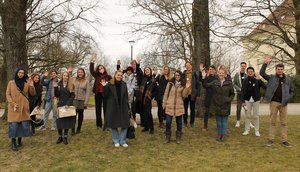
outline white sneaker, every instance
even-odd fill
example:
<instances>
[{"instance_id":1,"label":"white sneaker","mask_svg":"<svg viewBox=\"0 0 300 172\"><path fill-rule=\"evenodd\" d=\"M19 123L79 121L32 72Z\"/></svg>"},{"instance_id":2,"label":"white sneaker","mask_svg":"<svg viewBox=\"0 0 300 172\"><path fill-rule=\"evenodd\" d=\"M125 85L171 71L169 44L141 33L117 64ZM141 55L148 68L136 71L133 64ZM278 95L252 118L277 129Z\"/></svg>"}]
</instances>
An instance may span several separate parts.
<instances>
[{"instance_id":1,"label":"white sneaker","mask_svg":"<svg viewBox=\"0 0 300 172\"><path fill-rule=\"evenodd\" d=\"M251 122L250 124L250 128L255 128L255 127Z\"/></svg>"},{"instance_id":2,"label":"white sneaker","mask_svg":"<svg viewBox=\"0 0 300 172\"><path fill-rule=\"evenodd\" d=\"M255 131L255 136L260 137L260 135L259 131Z\"/></svg>"},{"instance_id":3,"label":"white sneaker","mask_svg":"<svg viewBox=\"0 0 300 172\"><path fill-rule=\"evenodd\" d=\"M238 127L236 128L240 127L240 121L237 121L235 127Z\"/></svg>"},{"instance_id":4,"label":"white sneaker","mask_svg":"<svg viewBox=\"0 0 300 172\"><path fill-rule=\"evenodd\" d=\"M249 131L245 131L241 134L244 136L248 135L249 133Z\"/></svg>"},{"instance_id":5,"label":"white sneaker","mask_svg":"<svg viewBox=\"0 0 300 172\"><path fill-rule=\"evenodd\" d=\"M121 144L118 143L114 144L114 147L120 147L120 145Z\"/></svg>"},{"instance_id":6,"label":"white sneaker","mask_svg":"<svg viewBox=\"0 0 300 172\"><path fill-rule=\"evenodd\" d=\"M56 129L57 128L53 127L52 126L51 131L55 131Z\"/></svg>"},{"instance_id":7,"label":"white sneaker","mask_svg":"<svg viewBox=\"0 0 300 172\"><path fill-rule=\"evenodd\" d=\"M129 146L125 143L125 144L120 145L123 147L127 147Z\"/></svg>"},{"instance_id":8,"label":"white sneaker","mask_svg":"<svg viewBox=\"0 0 300 172\"><path fill-rule=\"evenodd\" d=\"M45 126L41 126L36 130L41 131L45 131L46 129L46 127Z\"/></svg>"}]
</instances>

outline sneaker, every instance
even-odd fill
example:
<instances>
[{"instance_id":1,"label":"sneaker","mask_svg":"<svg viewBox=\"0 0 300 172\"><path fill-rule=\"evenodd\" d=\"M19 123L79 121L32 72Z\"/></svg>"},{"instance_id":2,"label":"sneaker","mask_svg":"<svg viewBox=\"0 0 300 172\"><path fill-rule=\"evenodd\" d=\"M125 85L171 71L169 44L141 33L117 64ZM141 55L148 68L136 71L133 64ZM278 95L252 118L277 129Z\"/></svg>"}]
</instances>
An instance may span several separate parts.
<instances>
[{"instance_id":1,"label":"sneaker","mask_svg":"<svg viewBox=\"0 0 300 172\"><path fill-rule=\"evenodd\" d=\"M274 142L272 140L268 140L267 144L266 145L266 146L271 147L272 146Z\"/></svg>"},{"instance_id":2,"label":"sneaker","mask_svg":"<svg viewBox=\"0 0 300 172\"><path fill-rule=\"evenodd\" d=\"M255 135L256 137L260 137L260 132L259 131L255 131Z\"/></svg>"},{"instance_id":3,"label":"sneaker","mask_svg":"<svg viewBox=\"0 0 300 172\"><path fill-rule=\"evenodd\" d=\"M51 127L51 131L55 131L57 129L55 127Z\"/></svg>"},{"instance_id":4,"label":"sneaker","mask_svg":"<svg viewBox=\"0 0 300 172\"><path fill-rule=\"evenodd\" d=\"M45 131L46 129L46 127L44 126L39 127L37 130L40 131Z\"/></svg>"},{"instance_id":5,"label":"sneaker","mask_svg":"<svg viewBox=\"0 0 300 172\"><path fill-rule=\"evenodd\" d=\"M118 143L114 144L114 147L120 147L120 145L121 144Z\"/></svg>"},{"instance_id":6,"label":"sneaker","mask_svg":"<svg viewBox=\"0 0 300 172\"><path fill-rule=\"evenodd\" d=\"M250 128L255 128L255 127L250 121Z\"/></svg>"},{"instance_id":7,"label":"sneaker","mask_svg":"<svg viewBox=\"0 0 300 172\"><path fill-rule=\"evenodd\" d=\"M282 143L283 146L288 147L293 147L289 144L290 143L286 141Z\"/></svg>"},{"instance_id":8,"label":"sneaker","mask_svg":"<svg viewBox=\"0 0 300 172\"><path fill-rule=\"evenodd\" d=\"M237 121L235 127L238 127L236 128L240 127L240 121Z\"/></svg>"},{"instance_id":9,"label":"sneaker","mask_svg":"<svg viewBox=\"0 0 300 172\"><path fill-rule=\"evenodd\" d=\"M120 145L123 147L127 147L129 146L125 143L125 144Z\"/></svg>"},{"instance_id":10,"label":"sneaker","mask_svg":"<svg viewBox=\"0 0 300 172\"><path fill-rule=\"evenodd\" d=\"M248 135L249 133L249 131L245 131L241 134L244 136Z\"/></svg>"}]
</instances>

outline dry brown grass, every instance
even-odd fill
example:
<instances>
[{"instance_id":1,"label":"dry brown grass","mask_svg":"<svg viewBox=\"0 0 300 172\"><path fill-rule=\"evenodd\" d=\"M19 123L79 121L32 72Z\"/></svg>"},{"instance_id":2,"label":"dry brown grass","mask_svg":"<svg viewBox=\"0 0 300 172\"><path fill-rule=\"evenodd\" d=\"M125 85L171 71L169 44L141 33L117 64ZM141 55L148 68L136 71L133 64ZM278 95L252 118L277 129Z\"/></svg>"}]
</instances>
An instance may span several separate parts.
<instances>
[{"instance_id":1,"label":"dry brown grass","mask_svg":"<svg viewBox=\"0 0 300 172\"><path fill-rule=\"evenodd\" d=\"M138 127L136 134L138 138L128 141L129 148L114 148L111 139L111 133L107 131L97 130L93 120L85 120L83 126L82 133L74 136L70 136L70 145L55 144L57 137L57 133L49 130L44 132L40 132L35 136L24 139L24 146L17 152L10 151L10 141L7 137L7 126L5 122L0 122L0 171L259 171L300 171L300 148L299 143L300 133L300 116L288 116L289 135L289 139L293 147L287 148L281 146L279 137L276 137L276 141L274 146L270 148L265 146L267 137L268 121L268 116L261 116L261 132L262 136L259 138L255 137L253 132L250 136L242 136L243 128L234 128L234 117L231 115L229 125L229 136L224 143L215 142L215 119L209 119L210 130L207 132L201 132L200 121L202 126L202 119L197 119L196 125L195 129L185 128L183 138L182 144L178 145L174 142L168 144L164 144L164 134L162 129L156 129L154 135L142 133ZM277 136L279 136L279 126L277 132ZM173 131L175 126L173 121ZM173 132L172 139L175 137Z\"/></svg>"}]
</instances>

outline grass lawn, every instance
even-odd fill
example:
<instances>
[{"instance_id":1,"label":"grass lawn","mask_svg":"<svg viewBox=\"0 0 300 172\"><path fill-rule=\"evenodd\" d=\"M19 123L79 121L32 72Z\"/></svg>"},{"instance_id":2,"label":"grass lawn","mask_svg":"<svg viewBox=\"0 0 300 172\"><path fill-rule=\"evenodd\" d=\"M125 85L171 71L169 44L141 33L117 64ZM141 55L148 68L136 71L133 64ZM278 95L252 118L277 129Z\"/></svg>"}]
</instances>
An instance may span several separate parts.
<instances>
[{"instance_id":1,"label":"grass lawn","mask_svg":"<svg viewBox=\"0 0 300 172\"><path fill-rule=\"evenodd\" d=\"M37 135L23 140L24 146L17 152L10 151L10 141L7 136L7 124L1 120L0 125L0 171L110 171L231 171L276 171L280 172L285 171L300 171L300 147L299 143L300 133L300 116L288 116L289 140L293 147L289 148L281 146L279 134L280 132L278 124L275 145L272 147L265 147L268 130L268 116L261 116L261 137L255 137L253 132L247 136L242 136L243 128L234 128L235 117L231 115L229 123L229 135L226 141L222 143L215 141L215 119L209 119L210 130L206 132L201 131L200 120L202 125L202 119L197 119L196 126L194 129L184 128L184 132L182 144L178 145L174 142L175 137L174 130L175 124L173 118L173 142L169 144L164 144L164 130L156 128L154 135L142 133L139 127L136 132L136 139L128 141L129 148L114 148L112 144L111 133L96 129L94 120L85 120L83 124L82 133L70 137L69 145L60 144L56 146L57 133L53 131L38 132Z\"/></svg>"}]
</instances>

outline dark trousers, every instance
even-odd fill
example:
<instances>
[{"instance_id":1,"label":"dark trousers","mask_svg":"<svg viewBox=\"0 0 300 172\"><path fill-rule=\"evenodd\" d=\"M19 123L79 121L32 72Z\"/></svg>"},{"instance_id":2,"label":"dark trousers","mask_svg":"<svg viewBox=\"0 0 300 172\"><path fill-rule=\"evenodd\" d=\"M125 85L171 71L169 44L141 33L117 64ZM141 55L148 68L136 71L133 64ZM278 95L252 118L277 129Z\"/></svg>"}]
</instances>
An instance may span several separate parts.
<instances>
[{"instance_id":1,"label":"dark trousers","mask_svg":"<svg viewBox=\"0 0 300 172\"><path fill-rule=\"evenodd\" d=\"M62 136L66 138L68 137L68 129L64 129L64 136L63 134L63 133L62 129L58 129L58 136L61 137L62 137Z\"/></svg>"},{"instance_id":2,"label":"dark trousers","mask_svg":"<svg viewBox=\"0 0 300 172\"><path fill-rule=\"evenodd\" d=\"M36 119L36 115L32 115L31 117L30 115L31 120L33 120L33 121L30 121L31 127L31 133L34 134L35 132L35 126L34 122L32 122L37 120Z\"/></svg>"},{"instance_id":3,"label":"dark trousers","mask_svg":"<svg viewBox=\"0 0 300 172\"><path fill-rule=\"evenodd\" d=\"M162 104L162 102L163 101L159 100L157 102L158 111L157 111L159 122L162 123L163 122L164 114Z\"/></svg>"},{"instance_id":4,"label":"dark trousers","mask_svg":"<svg viewBox=\"0 0 300 172\"><path fill-rule=\"evenodd\" d=\"M184 107L185 111L184 118L184 123L187 124L188 114L188 106L190 103L190 124L194 124L195 116L195 102L196 102L195 100L191 100L191 95L188 96L188 97L184 99Z\"/></svg>"},{"instance_id":5,"label":"dark trousers","mask_svg":"<svg viewBox=\"0 0 300 172\"><path fill-rule=\"evenodd\" d=\"M78 115L78 120L77 131L80 131L81 129L82 124L83 120L83 117L84 109L76 109L76 113L75 124L76 126L76 119ZM75 129L72 129L72 131L75 131Z\"/></svg>"},{"instance_id":6,"label":"dark trousers","mask_svg":"<svg viewBox=\"0 0 300 172\"><path fill-rule=\"evenodd\" d=\"M167 133L171 132L171 128L173 116L167 115L166 116L166 133ZM176 116L177 131L181 132L182 130L182 115L180 116Z\"/></svg>"},{"instance_id":7,"label":"dark trousers","mask_svg":"<svg viewBox=\"0 0 300 172\"><path fill-rule=\"evenodd\" d=\"M141 115L141 124L143 124L143 126L147 129L154 129L153 122L153 117L151 112L152 106L151 102L149 103L150 102L146 103L143 107L143 113ZM143 120L142 118L143 115Z\"/></svg>"},{"instance_id":8,"label":"dark trousers","mask_svg":"<svg viewBox=\"0 0 300 172\"><path fill-rule=\"evenodd\" d=\"M140 108L137 106L141 106L140 105L137 100L138 100L139 94L139 90L134 90L134 95L133 100L131 105L131 109L132 113L134 119L136 119L137 108Z\"/></svg>"},{"instance_id":9,"label":"dark trousers","mask_svg":"<svg viewBox=\"0 0 300 172\"><path fill-rule=\"evenodd\" d=\"M105 118L105 103L103 101L103 94L99 92L96 94L95 95L95 104L96 108L95 106L96 114L96 125L97 127L101 127L102 129L102 104L103 102L104 116L104 117ZM103 120L106 121L104 120L106 119Z\"/></svg>"},{"instance_id":10,"label":"dark trousers","mask_svg":"<svg viewBox=\"0 0 300 172\"><path fill-rule=\"evenodd\" d=\"M243 104L241 94L237 94L237 106L236 115L237 121L240 121L241 117L241 114L242 102Z\"/></svg>"},{"instance_id":11,"label":"dark trousers","mask_svg":"<svg viewBox=\"0 0 300 172\"><path fill-rule=\"evenodd\" d=\"M205 106L204 119L204 128L207 129L208 127L209 111L210 106Z\"/></svg>"}]
</instances>

